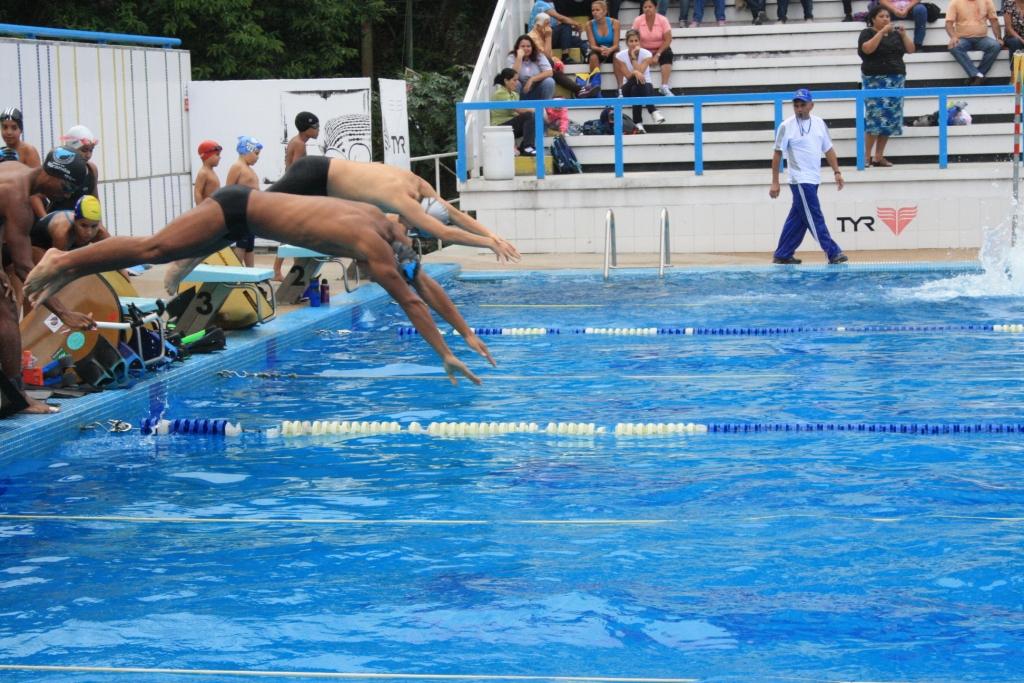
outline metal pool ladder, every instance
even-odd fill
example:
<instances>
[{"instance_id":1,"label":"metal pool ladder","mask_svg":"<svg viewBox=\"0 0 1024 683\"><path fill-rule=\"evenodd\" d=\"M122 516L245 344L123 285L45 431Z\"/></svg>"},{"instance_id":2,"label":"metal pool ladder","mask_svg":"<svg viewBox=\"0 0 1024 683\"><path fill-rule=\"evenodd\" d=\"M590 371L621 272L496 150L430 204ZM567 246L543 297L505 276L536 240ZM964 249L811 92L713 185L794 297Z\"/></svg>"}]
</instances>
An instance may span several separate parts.
<instances>
[{"instance_id":1,"label":"metal pool ladder","mask_svg":"<svg viewBox=\"0 0 1024 683\"><path fill-rule=\"evenodd\" d=\"M605 225L605 243L603 276L606 281L609 277L610 270L618 268L617 257L615 218L613 210L609 209L606 214ZM659 227L660 236L658 274L659 278L663 277L665 268L671 267L670 228L668 209L663 207L660 214Z\"/></svg>"}]
</instances>

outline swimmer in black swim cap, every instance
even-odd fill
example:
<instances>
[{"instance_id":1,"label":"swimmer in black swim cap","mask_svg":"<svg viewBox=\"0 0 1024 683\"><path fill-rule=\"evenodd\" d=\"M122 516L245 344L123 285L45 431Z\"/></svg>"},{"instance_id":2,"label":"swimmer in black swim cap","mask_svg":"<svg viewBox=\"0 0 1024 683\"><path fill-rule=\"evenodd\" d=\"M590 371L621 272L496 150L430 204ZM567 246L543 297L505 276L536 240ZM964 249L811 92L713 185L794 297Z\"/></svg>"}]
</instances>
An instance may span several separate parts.
<instances>
[{"instance_id":1,"label":"swimmer in black swim cap","mask_svg":"<svg viewBox=\"0 0 1024 683\"><path fill-rule=\"evenodd\" d=\"M88 167L86 161L82 155L68 147L57 147L49 152L43 162L42 167L47 175L61 180L65 196L70 196L84 186L88 178Z\"/></svg>"}]
</instances>

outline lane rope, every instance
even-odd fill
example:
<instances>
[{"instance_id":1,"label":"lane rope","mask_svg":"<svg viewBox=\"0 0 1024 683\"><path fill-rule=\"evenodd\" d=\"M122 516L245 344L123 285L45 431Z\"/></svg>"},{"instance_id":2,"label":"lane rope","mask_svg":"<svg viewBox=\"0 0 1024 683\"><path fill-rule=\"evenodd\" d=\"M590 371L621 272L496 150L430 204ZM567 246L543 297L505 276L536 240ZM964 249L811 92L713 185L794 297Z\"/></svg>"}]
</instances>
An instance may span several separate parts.
<instances>
[{"instance_id":1,"label":"lane rope","mask_svg":"<svg viewBox=\"0 0 1024 683\"><path fill-rule=\"evenodd\" d=\"M450 680L467 681L486 680L509 681L555 681L563 683L697 683L701 679L693 678L628 677L588 676L488 674L432 674L282 671L217 669L181 669L177 668L51 665L32 665L0 664L0 671L14 671L76 673L153 674L279 678L296 678L338 680L420 680L441 681Z\"/></svg>"},{"instance_id":2,"label":"lane rope","mask_svg":"<svg viewBox=\"0 0 1024 683\"><path fill-rule=\"evenodd\" d=\"M533 336L556 335L577 336L582 335L615 336L776 336L813 333L822 334L830 333L843 334L883 333L994 332L1018 334L1024 332L1024 324L1011 323L1007 324L963 324L911 325L903 324L881 325L760 327L745 326L703 327L477 327L471 330L478 336ZM402 325L396 328L399 337L410 337L420 335L415 327ZM459 337L458 331L452 330L450 334ZM440 329L442 334L448 333Z\"/></svg>"}]
</instances>

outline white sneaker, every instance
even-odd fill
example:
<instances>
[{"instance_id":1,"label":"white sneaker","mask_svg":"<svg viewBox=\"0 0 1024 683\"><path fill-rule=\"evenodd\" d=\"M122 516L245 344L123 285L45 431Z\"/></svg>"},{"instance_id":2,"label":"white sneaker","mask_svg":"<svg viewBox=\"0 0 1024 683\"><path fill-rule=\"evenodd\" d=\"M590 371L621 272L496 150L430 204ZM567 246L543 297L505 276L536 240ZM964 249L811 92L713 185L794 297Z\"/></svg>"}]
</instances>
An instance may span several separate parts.
<instances>
[{"instance_id":1,"label":"white sneaker","mask_svg":"<svg viewBox=\"0 0 1024 683\"><path fill-rule=\"evenodd\" d=\"M642 123L636 123L635 125L636 133L641 134L647 133Z\"/></svg>"},{"instance_id":2,"label":"white sneaker","mask_svg":"<svg viewBox=\"0 0 1024 683\"><path fill-rule=\"evenodd\" d=\"M655 124L663 124L665 121L665 117L656 109L652 114L652 118Z\"/></svg>"},{"instance_id":3,"label":"white sneaker","mask_svg":"<svg viewBox=\"0 0 1024 683\"><path fill-rule=\"evenodd\" d=\"M624 96L621 89L619 89L617 93L617 97L620 98L624 98Z\"/></svg>"},{"instance_id":4,"label":"white sneaker","mask_svg":"<svg viewBox=\"0 0 1024 683\"><path fill-rule=\"evenodd\" d=\"M669 97L673 96L673 93L670 88L666 85L662 85L659 89L661 95Z\"/></svg>"}]
</instances>

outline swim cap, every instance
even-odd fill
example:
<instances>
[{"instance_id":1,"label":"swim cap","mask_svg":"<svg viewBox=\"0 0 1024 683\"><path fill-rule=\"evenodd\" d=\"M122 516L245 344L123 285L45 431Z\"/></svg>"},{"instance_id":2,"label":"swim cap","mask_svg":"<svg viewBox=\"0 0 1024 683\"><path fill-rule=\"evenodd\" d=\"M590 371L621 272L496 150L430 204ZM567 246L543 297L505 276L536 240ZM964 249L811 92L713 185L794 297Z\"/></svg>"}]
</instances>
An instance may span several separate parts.
<instances>
[{"instance_id":1,"label":"swim cap","mask_svg":"<svg viewBox=\"0 0 1024 683\"><path fill-rule=\"evenodd\" d=\"M10 107L0 112L0 122L9 119L15 121L19 128L23 130L23 119L22 114L18 108Z\"/></svg>"},{"instance_id":2,"label":"swim cap","mask_svg":"<svg viewBox=\"0 0 1024 683\"><path fill-rule=\"evenodd\" d=\"M239 136L236 148L238 154L243 155L252 152L261 150L263 147L262 143L255 138L250 136Z\"/></svg>"},{"instance_id":3,"label":"swim cap","mask_svg":"<svg viewBox=\"0 0 1024 683\"><path fill-rule=\"evenodd\" d=\"M68 130L60 139L62 145L76 151L80 150L82 146L89 145L95 146L100 141L93 134L89 128L83 125L75 125Z\"/></svg>"},{"instance_id":4,"label":"swim cap","mask_svg":"<svg viewBox=\"0 0 1024 683\"><path fill-rule=\"evenodd\" d=\"M222 151L222 146L214 140L203 140L198 147L198 154L203 161L214 155Z\"/></svg>"},{"instance_id":5,"label":"swim cap","mask_svg":"<svg viewBox=\"0 0 1024 683\"><path fill-rule=\"evenodd\" d=\"M62 179L67 184L71 184L76 188L81 188L86 185L88 178L88 167L84 158L78 152L67 147L56 147L47 154L42 166L45 172L50 176Z\"/></svg>"},{"instance_id":6,"label":"swim cap","mask_svg":"<svg viewBox=\"0 0 1024 683\"><path fill-rule=\"evenodd\" d=\"M319 127L319 120L317 116L309 112L304 111L297 114L295 121L295 126L300 133L310 128Z\"/></svg>"},{"instance_id":7,"label":"swim cap","mask_svg":"<svg viewBox=\"0 0 1024 683\"><path fill-rule=\"evenodd\" d=\"M75 218L97 222L101 220L101 208L100 201L94 195L84 195L76 201L74 210Z\"/></svg>"},{"instance_id":8,"label":"swim cap","mask_svg":"<svg viewBox=\"0 0 1024 683\"><path fill-rule=\"evenodd\" d=\"M447 209L441 202L434 198L430 197L426 197L421 200L421 205L426 213L445 225L451 225L451 220Z\"/></svg>"},{"instance_id":9,"label":"swim cap","mask_svg":"<svg viewBox=\"0 0 1024 683\"><path fill-rule=\"evenodd\" d=\"M16 150L10 147L5 146L0 149L0 162L9 161L19 161L19 156Z\"/></svg>"}]
</instances>

